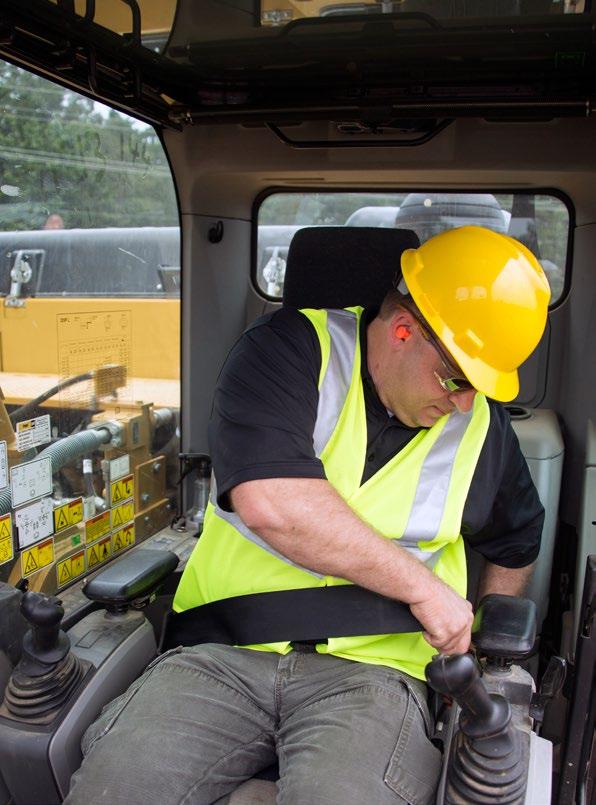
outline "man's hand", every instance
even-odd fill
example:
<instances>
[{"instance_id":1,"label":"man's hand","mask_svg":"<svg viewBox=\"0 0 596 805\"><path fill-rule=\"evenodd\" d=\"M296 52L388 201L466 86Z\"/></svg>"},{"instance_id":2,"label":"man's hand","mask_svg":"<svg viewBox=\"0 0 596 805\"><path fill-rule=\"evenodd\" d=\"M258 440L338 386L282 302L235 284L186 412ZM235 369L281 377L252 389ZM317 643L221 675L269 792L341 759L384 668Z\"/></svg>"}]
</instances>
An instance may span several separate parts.
<instances>
[{"instance_id":1,"label":"man's hand","mask_svg":"<svg viewBox=\"0 0 596 805\"><path fill-rule=\"evenodd\" d=\"M434 576L427 595L409 606L413 614L425 628L424 637L430 644L444 654L464 653L468 651L471 640L471 628L473 621L473 611L471 603L463 598L450 587Z\"/></svg>"}]
</instances>

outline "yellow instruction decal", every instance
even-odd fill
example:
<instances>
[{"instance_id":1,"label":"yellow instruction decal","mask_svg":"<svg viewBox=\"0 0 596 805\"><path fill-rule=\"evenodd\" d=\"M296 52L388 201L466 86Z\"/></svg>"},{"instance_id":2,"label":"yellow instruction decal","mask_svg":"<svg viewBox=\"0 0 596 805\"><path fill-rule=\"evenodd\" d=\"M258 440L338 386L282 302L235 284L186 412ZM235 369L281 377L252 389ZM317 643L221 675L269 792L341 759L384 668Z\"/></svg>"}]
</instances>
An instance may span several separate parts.
<instances>
[{"instance_id":1,"label":"yellow instruction decal","mask_svg":"<svg viewBox=\"0 0 596 805\"><path fill-rule=\"evenodd\" d=\"M52 564L54 560L54 544L53 539L49 539L22 551L21 556L22 577L26 577Z\"/></svg>"},{"instance_id":2,"label":"yellow instruction decal","mask_svg":"<svg viewBox=\"0 0 596 805\"><path fill-rule=\"evenodd\" d=\"M107 560L111 555L111 541L109 536L108 536L86 549L87 566L90 571L95 566Z\"/></svg>"},{"instance_id":3,"label":"yellow instruction decal","mask_svg":"<svg viewBox=\"0 0 596 805\"><path fill-rule=\"evenodd\" d=\"M11 515L10 513L0 516L0 565L12 560L14 556Z\"/></svg>"},{"instance_id":4,"label":"yellow instruction decal","mask_svg":"<svg viewBox=\"0 0 596 805\"><path fill-rule=\"evenodd\" d=\"M85 525L86 535L86 542L91 543L107 534L111 529L110 511L107 510L86 521Z\"/></svg>"},{"instance_id":5,"label":"yellow instruction decal","mask_svg":"<svg viewBox=\"0 0 596 805\"><path fill-rule=\"evenodd\" d=\"M133 520L134 518L134 502L130 500L116 506L112 510L112 528L122 525Z\"/></svg>"},{"instance_id":6,"label":"yellow instruction decal","mask_svg":"<svg viewBox=\"0 0 596 805\"><path fill-rule=\"evenodd\" d=\"M55 508L53 512L54 522L54 531L57 532L82 521L83 517L83 501L81 496L77 499L69 502Z\"/></svg>"},{"instance_id":7,"label":"yellow instruction decal","mask_svg":"<svg viewBox=\"0 0 596 805\"><path fill-rule=\"evenodd\" d=\"M113 554L132 546L135 542L135 527L133 522L112 533L112 546Z\"/></svg>"},{"instance_id":8,"label":"yellow instruction decal","mask_svg":"<svg viewBox=\"0 0 596 805\"><path fill-rule=\"evenodd\" d=\"M56 564L57 585L59 588L69 583L85 573L86 566L85 563L85 551L82 550L72 556Z\"/></svg>"},{"instance_id":9,"label":"yellow instruction decal","mask_svg":"<svg viewBox=\"0 0 596 805\"><path fill-rule=\"evenodd\" d=\"M112 482L110 485L110 497L111 505L113 506L129 498L132 498L134 494L134 478L132 474Z\"/></svg>"}]
</instances>

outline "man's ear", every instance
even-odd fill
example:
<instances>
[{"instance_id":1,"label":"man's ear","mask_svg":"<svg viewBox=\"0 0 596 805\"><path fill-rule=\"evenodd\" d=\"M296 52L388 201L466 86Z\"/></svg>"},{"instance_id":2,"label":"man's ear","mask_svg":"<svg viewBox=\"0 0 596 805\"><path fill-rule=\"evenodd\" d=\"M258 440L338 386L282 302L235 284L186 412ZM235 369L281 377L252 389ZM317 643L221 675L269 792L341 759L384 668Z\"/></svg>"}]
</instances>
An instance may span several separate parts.
<instances>
[{"instance_id":1,"label":"man's ear","mask_svg":"<svg viewBox=\"0 0 596 805\"><path fill-rule=\"evenodd\" d=\"M392 318L389 329L390 338L393 343L399 342L403 343L409 340L412 335L412 322L411 318L406 311L399 310Z\"/></svg>"}]
</instances>

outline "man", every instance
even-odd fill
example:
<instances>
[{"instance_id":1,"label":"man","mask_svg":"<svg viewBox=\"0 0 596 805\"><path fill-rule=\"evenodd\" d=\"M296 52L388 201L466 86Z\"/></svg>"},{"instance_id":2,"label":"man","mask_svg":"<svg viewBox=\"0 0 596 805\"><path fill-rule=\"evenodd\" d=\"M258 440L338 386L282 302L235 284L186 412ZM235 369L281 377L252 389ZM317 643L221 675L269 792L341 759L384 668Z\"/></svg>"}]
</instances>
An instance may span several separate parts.
<instances>
[{"instance_id":1,"label":"man","mask_svg":"<svg viewBox=\"0 0 596 805\"><path fill-rule=\"evenodd\" d=\"M408 605L423 631L379 634L372 623L369 632L308 642L270 641L244 648L207 644L166 654L104 712L84 737L85 762L74 783L70 802L216 802L275 759L279 759L278 803L426 803L432 801L442 758L431 742L423 669L434 654L468 650L473 609L466 599L466 570L462 534L488 558L481 592L521 593L538 552L543 512L505 411L485 396L508 401L518 393L517 368L536 346L545 325L550 290L539 263L525 247L509 238L475 226L445 232L402 255L403 282L386 296L380 311L282 310L254 324L232 350L219 381L209 433L218 498L209 508L202 536L181 580L173 606L178 612L247 594L340 587L349 582Z\"/></svg>"}]
</instances>

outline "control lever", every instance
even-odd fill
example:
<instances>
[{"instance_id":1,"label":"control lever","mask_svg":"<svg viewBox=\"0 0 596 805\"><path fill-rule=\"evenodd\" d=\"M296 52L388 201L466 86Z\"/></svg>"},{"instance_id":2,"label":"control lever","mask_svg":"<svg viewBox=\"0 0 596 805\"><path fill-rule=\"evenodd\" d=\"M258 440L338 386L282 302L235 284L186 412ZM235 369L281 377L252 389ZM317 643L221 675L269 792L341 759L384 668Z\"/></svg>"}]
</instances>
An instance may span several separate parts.
<instances>
[{"instance_id":1,"label":"control lever","mask_svg":"<svg viewBox=\"0 0 596 805\"><path fill-rule=\"evenodd\" d=\"M478 666L470 653L461 655L439 655L426 666L426 678L431 687L438 692L453 697L461 708L460 727L465 734L473 738L485 738L500 733L505 730L511 719L510 704L500 694L488 694L481 680Z\"/></svg>"},{"instance_id":2,"label":"control lever","mask_svg":"<svg viewBox=\"0 0 596 805\"><path fill-rule=\"evenodd\" d=\"M539 691L533 695L530 705L530 715L534 720L536 733L540 735L540 727L543 721L546 707L549 701L555 697L561 690L565 681L567 672L567 662L561 657L553 655L550 659L544 674L542 678Z\"/></svg>"},{"instance_id":3,"label":"control lever","mask_svg":"<svg viewBox=\"0 0 596 805\"><path fill-rule=\"evenodd\" d=\"M511 725L511 706L500 694L489 694L483 684L478 666L470 654L460 655L439 655L426 666L425 673L429 685L439 693L453 697L461 709L459 723L460 729L453 742L449 759L445 803L486 802L487 792L492 801L522 804L527 781L528 751L520 732Z\"/></svg>"},{"instance_id":4,"label":"control lever","mask_svg":"<svg viewBox=\"0 0 596 805\"><path fill-rule=\"evenodd\" d=\"M21 613L31 626L24 636L21 660L14 669L6 687L4 701L0 709L0 714L12 719L37 724L47 724L53 720L90 667L70 652L70 642L67 636L60 628L64 610L58 598L35 592L25 592L21 602Z\"/></svg>"},{"instance_id":5,"label":"control lever","mask_svg":"<svg viewBox=\"0 0 596 805\"><path fill-rule=\"evenodd\" d=\"M70 641L60 627L64 612L61 602L57 597L29 591L23 595L21 606L21 612L32 628L25 634L23 641L23 654L21 662L21 670L31 676L39 676L48 672L50 666L61 661L66 655L70 647Z\"/></svg>"}]
</instances>

